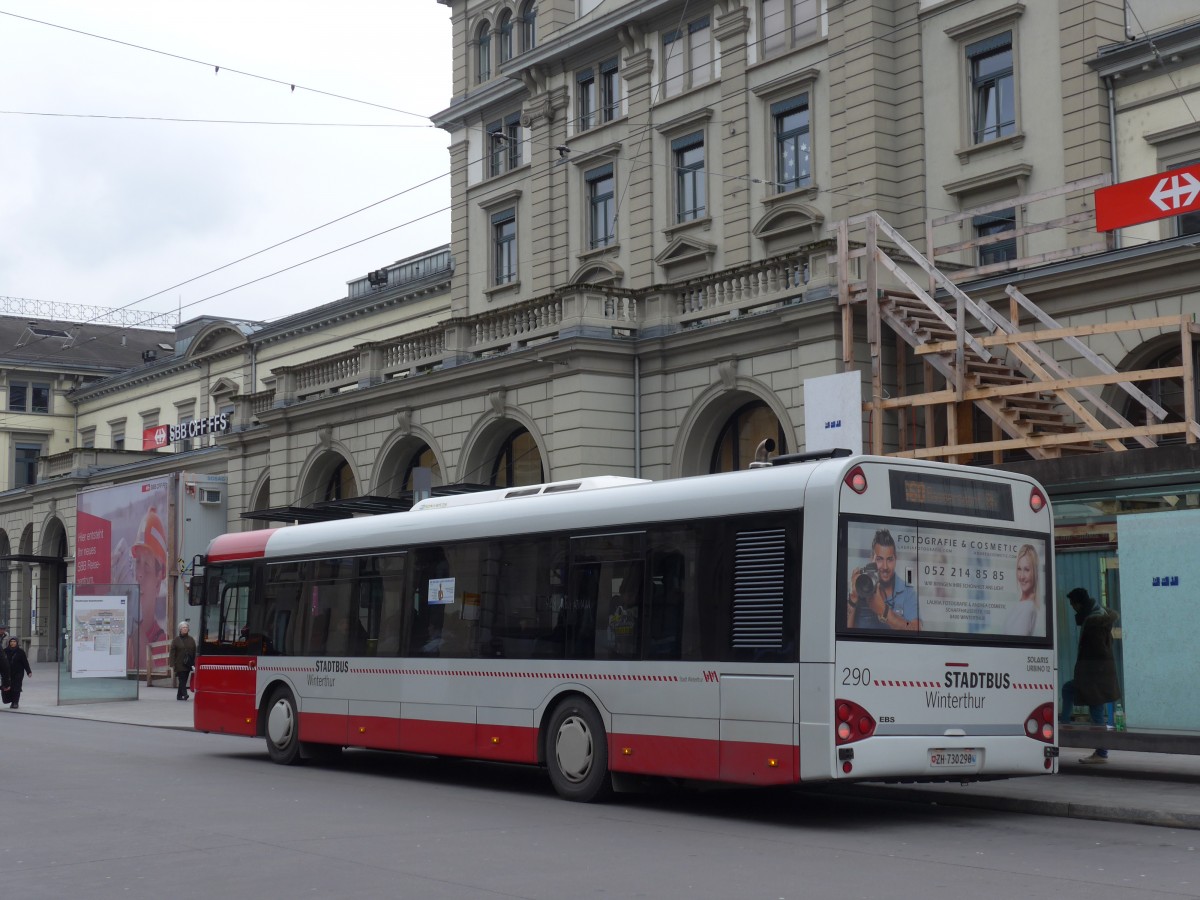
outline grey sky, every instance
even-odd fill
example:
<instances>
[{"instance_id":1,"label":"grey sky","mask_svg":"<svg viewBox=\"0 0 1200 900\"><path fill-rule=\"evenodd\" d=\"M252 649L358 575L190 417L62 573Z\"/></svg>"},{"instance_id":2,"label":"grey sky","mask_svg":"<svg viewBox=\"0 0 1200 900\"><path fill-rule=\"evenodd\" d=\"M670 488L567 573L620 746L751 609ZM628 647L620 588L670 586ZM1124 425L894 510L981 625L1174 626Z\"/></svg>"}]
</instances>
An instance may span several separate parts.
<instances>
[{"instance_id":1,"label":"grey sky","mask_svg":"<svg viewBox=\"0 0 1200 900\"><path fill-rule=\"evenodd\" d=\"M118 308L434 178L432 183L261 256L136 304L149 311L181 310L185 320L201 313L271 320L344 295L346 280L449 240L449 186L447 136L423 118L448 105L451 97L449 9L432 0L86 0L0 0L0 111L0 296ZM417 127L319 127L178 122L15 114L19 113L398 125ZM392 232L288 272L209 300L204 298L388 229ZM27 21L18 15L222 66L221 70ZM419 115L414 116L303 90L308 87ZM282 85L233 73L230 68L280 80Z\"/></svg>"}]
</instances>

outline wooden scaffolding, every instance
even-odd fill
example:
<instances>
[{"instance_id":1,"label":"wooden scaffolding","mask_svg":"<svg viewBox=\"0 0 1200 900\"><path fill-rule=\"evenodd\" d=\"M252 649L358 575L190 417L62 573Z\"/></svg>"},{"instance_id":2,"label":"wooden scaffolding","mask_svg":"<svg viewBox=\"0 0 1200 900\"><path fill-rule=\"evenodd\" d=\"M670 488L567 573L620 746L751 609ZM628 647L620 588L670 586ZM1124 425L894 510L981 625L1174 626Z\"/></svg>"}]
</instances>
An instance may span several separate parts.
<instances>
[{"instance_id":1,"label":"wooden scaffolding","mask_svg":"<svg viewBox=\"0 0 1200 900\"><path fill-rule=\"evenodd\" d=\"M864 404L866 447L874 453L963 462L997 462L1026 455L1038 459L1140 446L1153 447L1170 435L1194 444L1200 436L1196 415L1193 341L1198 329L1192 314L1064 327L1010 283L1006 290L1006 313L967 295L957 283L979 275L979 268L936 266L875 212L839 222L836 260L842 321L844 366L869 373L870 397ZM1180 365L1120 372L1086 342L1097 335L1148 330L1179 332ZM986 238L938 247L934 242L934 227L980 214L975 210L931 221L927 234L932 256L973 254ZM1182 382L1183 409L1171 413L1141 388L1168 379ZM1066 185L1056 191L1006 202L1011 206L1091 187L1091 181ZM865 322L869 361L856 359L855 319ZM1125 415L1101 397L1100 392L1115 384ZM895 336L893 363L885 372L884 340L888 332ZM1076 256L1105 249L1102 244L1052 254ZM1048 260L1025 259L1005 264L1009 269ZM1036 226L1038 231L1074 221L1066 218Z\"/></svg>"}]
</instances>

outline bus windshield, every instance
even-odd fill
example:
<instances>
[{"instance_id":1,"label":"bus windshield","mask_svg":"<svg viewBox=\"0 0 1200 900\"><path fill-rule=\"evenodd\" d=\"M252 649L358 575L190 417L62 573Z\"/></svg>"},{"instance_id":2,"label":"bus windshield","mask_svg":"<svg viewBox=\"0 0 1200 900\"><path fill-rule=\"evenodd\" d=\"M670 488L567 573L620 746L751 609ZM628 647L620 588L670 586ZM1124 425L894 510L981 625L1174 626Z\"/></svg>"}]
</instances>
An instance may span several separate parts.
<instances>
[{"instance_id":1,"label":"bus windshield","mask_svg":"<svg viewBox=\"0 0 1200 900\"><path fill-rule=\"evenodd\" d=\"M839 637L932 640L952 640L956 643L1018 643L1031 646L1051 645L1050 611L1046 599L1048 550L1046 536L991 528L978 522L971 526L878 517L843 516L840 528Z\"/></svg>"}]
</instances>

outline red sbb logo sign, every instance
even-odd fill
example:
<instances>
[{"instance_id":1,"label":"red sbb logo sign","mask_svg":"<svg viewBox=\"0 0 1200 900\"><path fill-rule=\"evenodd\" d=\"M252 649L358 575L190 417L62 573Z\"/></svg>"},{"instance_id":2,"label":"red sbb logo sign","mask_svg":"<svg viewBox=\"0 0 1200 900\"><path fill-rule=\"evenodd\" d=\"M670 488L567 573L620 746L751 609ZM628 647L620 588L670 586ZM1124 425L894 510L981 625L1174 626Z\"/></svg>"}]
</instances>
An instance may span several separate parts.
<instances>
[{"instance_id":1,"label":"red sbb logo sign","mask_svg":"<svg viewBox=\"0 0 1200 900\"><path fill-rule=\"evenodd\" d=\"M1200 163L1100 189L1095 192L1097 230L1103 232L1194 212L1200 213Z\"/></svg>"},{"instance_id":2,"label":"red sbb logo sign","mask_svg":"<svg viewBox=\"0 0 1200 900\"><path fill-rule=\"evenodd\" d=\"M158 425L144 429L143 436L143 450L156 450L165 447L169 444L169 430L167 425Z\"/></svg>"}]
</instances>

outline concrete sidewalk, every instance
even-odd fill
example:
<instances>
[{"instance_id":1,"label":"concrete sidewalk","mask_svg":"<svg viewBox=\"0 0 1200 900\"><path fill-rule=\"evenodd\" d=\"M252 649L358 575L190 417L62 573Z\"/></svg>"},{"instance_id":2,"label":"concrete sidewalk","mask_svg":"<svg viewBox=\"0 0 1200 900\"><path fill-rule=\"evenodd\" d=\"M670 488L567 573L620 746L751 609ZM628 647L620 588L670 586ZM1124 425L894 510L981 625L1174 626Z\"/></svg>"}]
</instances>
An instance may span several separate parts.
<instances>
[{"instance_id":1,"label":"concrete sidewalk","mask_svg":"<svg viewBox=\"0 0 1200 900\"><path fill-rule=\"evenodd\" d=\"M893 801L941 804L1075 818L1139 823L1174 828L1200 829L1200 756L1112 751L1107 765L1087 766L1078 761L1091 751L1063 748L1058 775L969 784L905 785L817 785L807 790L841 796L872 797ZM82 719L130 725L188 730L192 729L192 702L178 702L173 686L164 679L154 687L138 684L138 699L58 706L57 667L47 664L36 668L34 678L26 680L19 711L0 706L0 716L40 715ZM10 728L16 724L6 719L3 727Z\"/></svg>"}]
</instances>

